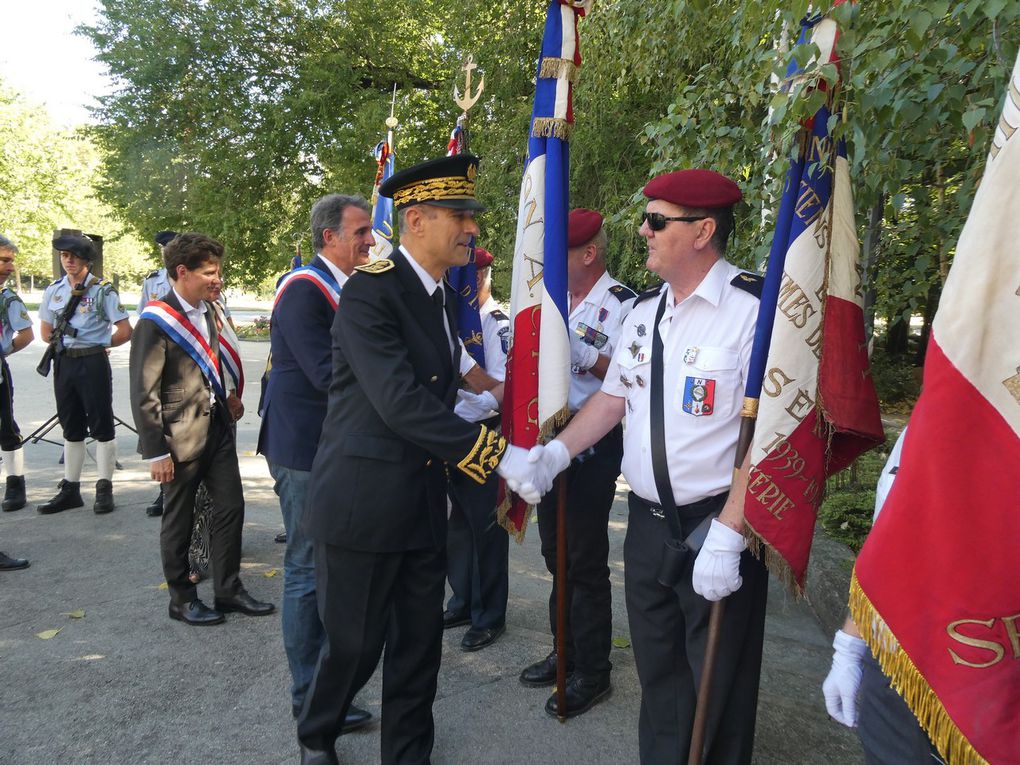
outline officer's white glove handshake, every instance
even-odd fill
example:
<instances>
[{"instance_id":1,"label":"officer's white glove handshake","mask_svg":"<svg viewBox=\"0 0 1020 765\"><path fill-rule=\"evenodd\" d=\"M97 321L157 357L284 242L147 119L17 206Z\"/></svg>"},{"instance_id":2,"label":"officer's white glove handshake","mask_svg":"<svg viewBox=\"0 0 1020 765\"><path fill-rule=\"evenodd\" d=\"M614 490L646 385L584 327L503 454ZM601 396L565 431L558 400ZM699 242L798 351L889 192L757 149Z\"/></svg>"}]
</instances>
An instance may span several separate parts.
<instances>
[{"instance_id":1,"label":"officer's white glove handshake","mask_svg":"<svg viewBox=\"0 0 1020 765\"><path fill-rule=\"evenodd\" d=\"M694 591L711 602L721 600L739 589L742 583L742 579L739 573L740 555L746 547L744 536L714 518L694 565L692 581Z\"/></svg>"},{"instance_id":2,"label":"officer's white glove handshake","mask_svg":"<svg viewBox=\"0 0 1020 765\"><path fill-rule=\"evenodd\" d=\"M456 415L470 422L476 422L488 416L490 412L499 408L498 404L494 396L488 390L478 394L462 389L458 393L458 399L454 411Z\"/></svg>"},{"instance_id":3,"label":"officer's white glove handshake","mask_svg":"<svg viewBox=\"0 0 1020 765\"><path fill-rule=\"evenodd\" d=\"M534 483L543 495L551 489L557 475L567 468L570 463L570 456L567 448L560 440L554 440L543 446L538 444L528 452L528 461L534 465Z\"/></svg>"},{"instance_id":4,"label":"officer's white glove handshake","mask_svg":"<svg viewBox=\"0 0 1020 765\"><path fill-rule=\"evenodd\" d=\"M835 634L833 643L834 653L830 671L822 685L822 689L828 714L836 721L848 727L854 727L857 722L857 709L856 698L861 682L862 673L861 662L867 648L865 641L839 630Z\"/></svg>"},{"instance_id":5,"label":"officer's white glove handshake","mask_svg":"<svg viewBox=\"0 0 1020 765\"><path fill-rule=\"evenodd\" d=\"M501 460L495 470L506 482L508 488L523 498L529 504L537 504L544 492L538 490L534 482L534 465L528 461L528 453L524 448L512 445L508 445Z\"/></svg>"},{"instance_id":6,"label":"officer's white glove handshake","mask_svg":"<svg viewBox=\"0 0 1020 765\"><path fill-rule=\"evenodd\" d=\"M599 355L599 351L595 347L584 342L579 336L572 334L570 339L571 355L571 364L581 370L587 370L594 366L598 359Z\"/></svg>"}]
</instances>

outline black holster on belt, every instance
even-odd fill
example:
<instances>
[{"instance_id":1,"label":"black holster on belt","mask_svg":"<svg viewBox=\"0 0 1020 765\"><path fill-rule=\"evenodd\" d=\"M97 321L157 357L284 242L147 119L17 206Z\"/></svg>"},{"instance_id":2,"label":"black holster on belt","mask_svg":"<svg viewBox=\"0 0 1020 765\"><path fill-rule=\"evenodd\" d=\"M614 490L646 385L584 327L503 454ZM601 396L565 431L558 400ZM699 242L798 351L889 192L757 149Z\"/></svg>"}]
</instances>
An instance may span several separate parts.
<instances>
[{"instance_id":1,"label":"black holster on belt","mask_svg":"<svg viewBox=\"0 0 1020 765\"><path fill-rule=\"evenodd\" d=\"M712 520L718 517L718 512L709 513L685 539L680 540L681 533L674 508L663 508L664 514L674 522L670 524L671 538L665 540L657 580L663 586L673 588L693 569L694 562L709 531Z\"/></svg>"}]
</instances>

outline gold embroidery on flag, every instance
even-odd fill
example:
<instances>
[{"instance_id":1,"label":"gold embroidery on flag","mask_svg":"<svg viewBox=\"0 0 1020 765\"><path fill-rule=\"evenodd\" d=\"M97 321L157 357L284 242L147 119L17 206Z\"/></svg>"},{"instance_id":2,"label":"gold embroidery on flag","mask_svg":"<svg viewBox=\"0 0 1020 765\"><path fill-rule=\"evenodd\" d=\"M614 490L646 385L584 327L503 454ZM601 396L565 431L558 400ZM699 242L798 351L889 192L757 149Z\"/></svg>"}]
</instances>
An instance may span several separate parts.
<instances>
[{"instance_id":1,"label":"gold embroidery on flag","mask_svg":"<svg viewBox=\"0 0 1020 765\"><path fill-rule=\"evenodd\" d=\"M1016 375L1003 381L1003 384L1009 392L1014 398L1019 405L1020 403L1020 368L1018 368Z\"/></svg>"}]
</instances>

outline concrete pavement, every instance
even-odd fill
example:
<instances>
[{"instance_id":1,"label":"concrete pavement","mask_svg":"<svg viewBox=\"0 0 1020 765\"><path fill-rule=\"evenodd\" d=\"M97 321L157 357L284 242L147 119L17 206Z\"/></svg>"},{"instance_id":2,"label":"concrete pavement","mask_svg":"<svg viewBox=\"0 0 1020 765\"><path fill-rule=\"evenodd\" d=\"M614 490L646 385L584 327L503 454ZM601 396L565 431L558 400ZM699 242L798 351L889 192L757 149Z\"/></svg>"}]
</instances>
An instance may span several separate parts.
<instances>
[{"instance_id":1,"label":"concrete pavement","mask_svg":"<svg viewBox=\"0 0 1020 765\"><path fill-rule=\"evenodd\" d=\"M297 755L278 614L258 619L229 614L227 624L202 630L168 620L158 550L158 520L145 517L143 509L156 493L129 430L117 428L118 452L124 468L114 478L117 511L104 517L91 512L96 465L88 459L82 481L85 508L44 517L33 506L51 496L62 473L59 447L43 443L25 446L29 508L0 515L0 550L33 561L29 570L0 574L0 763L13 765L63 763L295 763ZM551 579L543 567L536 526L521 546L511 544L511 590L507 633L492 646L474 654L458 650L463 628L447 632L436 704L435 763L637 763L638 685L630 648L613 648L613 695L588 713L563 725L543 713L547 691L523 688L516 679L521 668L550 650L546 605ZM772 584L754 762L775 765L860 763L862 759L854 734L826 718L819 687L829 665L831 636L824 633L806 605L796 602ZM239 452L247 504L242 572L248 589L259 598L281 603L283 547L272 542L282 523L264 459L256 455L258 381L269 346L246 342L241 344L249 387L244 399L248 409L239 426ZM52 383L33 371L44 348L39 341L10 359L16 388L15 411L25 435L53 414ZM615 638L629 638L623 594L622 544L626 526L625 488L621 485L610 521ZM337 749L343 763L377 763L379 722L340 740ZM128 349L123 347L112 351L116 413L130 424L127 379ZM360 695L359 701L378 716L382 681L378 671ZM211 585L202 583L199 594L211 604ZM52 639L41 640L36 633L61 628ZM84 609L85 618L73 619L65 614Z\"/></svg>"}]
</instances>

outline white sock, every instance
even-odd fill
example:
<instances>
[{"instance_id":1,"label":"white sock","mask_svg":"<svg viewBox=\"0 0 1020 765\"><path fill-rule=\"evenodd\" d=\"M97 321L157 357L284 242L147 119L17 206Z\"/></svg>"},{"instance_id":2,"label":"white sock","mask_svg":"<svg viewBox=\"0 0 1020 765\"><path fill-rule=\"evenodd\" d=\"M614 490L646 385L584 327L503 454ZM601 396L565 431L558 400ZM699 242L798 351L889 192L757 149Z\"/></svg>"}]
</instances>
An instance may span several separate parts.
<instances>
[{"instance_id":1,"label":"white sock","mask_svg":"<svg viewBox=\"0 0 1020 765\"><path fill-rule=\"evenodd\" d=\"M79 483L86 453L84 441L65 441L64 446L64 476L65 480L74 483Z\"/></svg>"},{"instance_id":2,"label":"white sock","mask_svg":"<svg viewBox=\"0 0 1020 765\"><path fill-rule=\"evenodd\" d=\"M97 471L99 480L112 480L114 470L116 461L116 440L111 440L104 442L98 442L96 446Z\"/></svg>"},{"instance_id":3,"label":"white sock","mask_svg":"<svg viewBox=\"0 0 1020 765\"><path fill-rule=\"evenodd\" d=\"M24 476L24 467L23 448L20 447L13 451L4 451L0 452L8 476Z\"/></svg>"}]
</instances>

